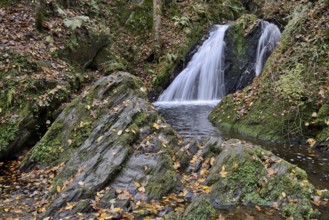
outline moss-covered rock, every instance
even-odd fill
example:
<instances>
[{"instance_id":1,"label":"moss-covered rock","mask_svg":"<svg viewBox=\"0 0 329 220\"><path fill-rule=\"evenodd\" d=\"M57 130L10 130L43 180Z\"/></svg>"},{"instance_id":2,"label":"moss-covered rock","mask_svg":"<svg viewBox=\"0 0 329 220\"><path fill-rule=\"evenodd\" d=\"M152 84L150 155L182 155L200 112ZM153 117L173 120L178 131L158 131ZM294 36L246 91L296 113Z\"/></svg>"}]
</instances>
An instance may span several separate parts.
<instances>
[{"instance_id":1,"label":"moss-covered rock","mask_svg":"<svg viewBox=\"0 0 329 220\"><path fill-rule=\"evenodd\" d=\"M277 157L270 152L253 145L236 140L229 140L221 145L222 152L219 154L207 178L207 184L211 186L210 200L215 207L222 208L229 206L241 204L248 205L271 206L280 208L285 216L292 216L298 219L308 219L319 215L318 211L312 209L311 199L315 192L314 186L308 182L306 172L295 166Z\"/></svg>"},{"instance_id":2,"label":"moss-covered rock","mask_svg":"<svg viewBox=\"0 0 329 220\"><path fill-rule=\"evenodd\" d=\"M178 147L178 140L173 130L163 120L149 103L145 101L146 95L141 83L136 77L124 72L119 72L98 80L88 91L82 94L66 107L41 140L28 154L22 164L22 170L38 164L45 166L56 165L62 162L66 162L65 166L54 182L54 189L59 186L63 192L52 191L55 198L45 215L57 215L53 210L61 207L68 202L77 202L83 199L93 199L97 192L103 190L105 195L99 204L107 208L111 199L117 199L116 190L127 190L137 200L144 200L158 199L171 192L177 187L179 180L174 170L171 156ZM125 198L119 197L117 204L124 208L130 197ZM62 197L63 194L69 195L66 198ZM88 210L88 206L82 209Z\"/></svg>"},{"instance_id":3,"label":"moss-covered rock","mask_svg":"<svg viewBox=\"0 0 329 220\"><path fill-rule=\"evenodd\" d=\"M46 122L53 121L53 113L57 110L59 106L69 98L71 92L76 90L79 84L77 75L72 69L68 71L66 75L57 79L49 77L47 81L43 73L49 68L44 62L37 62L28 56L21 55L11 51L0 56L0 63L7 63L8 67L0 76L1 81L0 86L1 90L0 95L0 119L1 117L0 128L1 132L0 139L0 160L5 160L13 157L24 148L29 147L35 143L44 132L46 128Z\"/></svg>"},{"instance_id":4,"label":"moss-covered rock","mask_svg":"<svg viewBox=\"0 0 329 220\"><path fill-rule=\"evenodd\" d=\"M183 215L183 218L181 219L188 220L209 220L215 218L217 213L216 211L209 201L204 198L199 198L192 202L186 209Z\"/></svg>"},{"instance_id":5,"label":"moss-covered rock","mask_svg":"<svg viewBox=\"0 0 329 220\"><path fill-rule=\"evenodd\" d=\"M116 100L126 96L129 91L136 90L136 94L144 94L138 89L142 87L142 85L136 78L115 76L103 81L101 80L86 94L81 95L70 103L56 120L51 127L36 146L31 150L25 158L21 166L25 168L35 164L47 166L58 164L69 159L74 151L82 145L102 118L101 117L106 111L105 105L106 106L116 105ZM113 93L109 93L109 89L113 89Z\"/></svg>"},{"instance_id":6,"label":"moss-covered rock","mask_svg":"<svg viewBox=\"0 0 329 220\"><path fill-rule=\"evenodd\" d=\"M256 55L258 40L262 32L262 28L260 22L255 15L249 14L242 16L227 29L224 40L226 44L225 51L225 93L228 94L236 91L241 89L250 84L255 76L255 71L254 64L256 61Z\"/></svg>"}]
</instances>

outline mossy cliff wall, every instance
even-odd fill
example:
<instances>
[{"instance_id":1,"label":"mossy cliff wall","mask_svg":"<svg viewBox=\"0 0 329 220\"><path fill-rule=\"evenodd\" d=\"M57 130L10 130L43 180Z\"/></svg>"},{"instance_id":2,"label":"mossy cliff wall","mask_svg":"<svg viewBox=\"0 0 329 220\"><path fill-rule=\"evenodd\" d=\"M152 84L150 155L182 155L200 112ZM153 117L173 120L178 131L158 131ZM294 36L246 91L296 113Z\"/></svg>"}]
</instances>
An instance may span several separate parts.
<instances>
[{"instance_id":1,"label":"mossy cliff wall","mask_svg":"<svg viewBox=\"0 0 329 220\"><path fill-rule=\"evenodd\" d=\"M228 96L211 112L209 119L217 126L226 129L234 129L246 135L261 139L275 142L298 141L317 140L316 145L328 146L328 113L329 81L328 73L329 63L327 51L329 47L328 36L328 28L325 24L329 23L327 5L324 0L315 3L301 4L288 14L290 19L283 32L281 41L267 62L260 77L256 78L252 85L248 86L244 90Z\"/></svg>"}]
</instances>

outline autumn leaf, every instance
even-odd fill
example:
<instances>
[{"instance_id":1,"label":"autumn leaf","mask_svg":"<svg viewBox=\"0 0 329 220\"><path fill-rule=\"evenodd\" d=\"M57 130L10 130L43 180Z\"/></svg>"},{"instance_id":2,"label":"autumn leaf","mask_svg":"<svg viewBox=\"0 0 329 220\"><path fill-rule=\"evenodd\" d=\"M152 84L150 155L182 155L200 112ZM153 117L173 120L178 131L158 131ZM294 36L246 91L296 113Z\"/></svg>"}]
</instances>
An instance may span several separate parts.
<instances>
[{"instance_id":1,"label":"autumn leaf","mask_svg":"<svg viewBox=\"0 0 329 220\"><path fill-rule=\"evenodd\" d=\"M237 162L236 164L235 162L232 166L232 169L236 169L238 166Z\"/></svg>"},{"instance_id":2,"label":"autumn leaf","mask_svg":"<svg viewBox=\"0 0 329 220\"><path fill-rule=\"evenodd\" d=\"M227 176L228 172L225 171L225 166L222 166L222 168L220 174L222 178L225 178Z\"/></svg>"},{"instance_id":3,"label":"autumn leaf","mask_svg":"<svg viewBox=\"0 0 329 220\"><path fill-rule=\"evenodd\" d=\"M312 147L316 144L316 140L312 138L309 138L306 142Z\"/></svg>"},{"instance_id":4,"label":"autumn leaf","mask_svg":"<svg viewBox=\"0 0 329 220\"><path fill-rule=\"evenodd\" d=\"M140 186L141 188L141 184L138 182L134 182L134 185L139 188Z\"/></svg>"},{"instance_id":5,"label":"autumn leaf","mask_svg":"<svg viewBox=\"0 0 329 220\"><path fill-rule=\"evenodd\" d=\"M122 209L119 207L117 207L111 210L112 213L117 213L121 211Z\"/></svg>"},{"instance_id":6,"label":"autumn leaf","mask_svg":"<svg viewBox=\"0 0 329 220\"><path fill-rule=\"evenodd\" d=\"M123 193L123 194L118 195L117 199L118 198L120 200L125 200L129 199L129 195L127 195Z\"/></svg>"},{"instance_id":7,"label":"autumn leaf","mask_svg":"<svg viewBox=\"0 0 329 220\"><path fill-rule=\"evenodd\" d=\"M215 157L211 157L210 161L210 165L213 166L215 161Z\"/></svg>"},{"instance_id":8,"label":"autumn leaf","mask_svg":"<svg viewBox=\"0 0 329 220\"><path fill-rule=\"evenodd\" d=\"M203 176L208 174L208 170L206 169L202 169L200 172L200 176Z\"/></svg>"},{"instance_id":9,"label":"autumn leaf","mask_svg":"<svg viewBox=\"0 0 329 220\"><path fill-rule=\"evenodd\" d=\"M61 187L58 185L57 184L56 191L59 193L61 191Z\"/></svg>"},{"instance_id":10,"label":"autumn leaf","mask_svg":"<svg viewBox=\"0 0 329 220\"><path fill-rule=\"evenodd\" d=\"M175 170L178 170L181 166L179 162L177 161L176 161L173 166Z\"/></svg>"},{"instance_id":11,"label":"autumn leaf","mask_svg":"<svg viewBox=\"0 0 329 220\"><path fill-rule=\"evenodd\" d=\"M138 191L144 193L145 192L145 188L144 187L140 187L139 186Z\"/></svg>"},{"instance_id":12,"label":"autumn leaf","mask_svg":"<svg viewBox=\"0 0 329 220\"><path fill-rule=\"evenodd\" d=\"M276 173L274 169L273 168L269 168L268 170L267 168L267 176L269 177L275 174Z\"/></svg>"},{"instance_id":13,"label":"autumn leaf","mask_svg":"<svg viewBox=\"0 0 329 220\"><path fill-rule=\"evenodd\" d=\"M159 125L157 123L153 123L153 127L158 130L159 129Z\"/></svg>"},{"instance_id":14,"label":"autumn leaf","mask_svg":"<svg viewBox=\"0 0 329 220\"><path fill-rule=\"evenodd\" d=\"M119 136L124 132L121 130L119 130L117 133L118 137Z\"/></svg>"},{"instance_id":15,"label":"autumn leaf","mask_svg":"<svg viewBox=\"0 0 329 220\"><path fill-rule=\"evenodd\" d=\"M202 186L203 189L206 194L207 192L207 194L211 192L211 187L207 186Z\"/></svg>"},{"instance_id":16,"label":"autumn leaf","mask_svg":"<svg viewBox=\"0 0 329 220\"><path fill-rule=\"evenodd\" d=\"M72 210L75 205L75 203L67 203L66 208L65 206L65 210Z\"/></svg>"},{"instance_id":17,"label":"autumn leaf","mask_svg":"<svg viewBox=\"0 0 329 220\"><path fill-rule=\"evenodd\" d=\"M97 138L96 142L99 143L103 138L103 136L101 136Z\"/></svg>"}]
</instances>

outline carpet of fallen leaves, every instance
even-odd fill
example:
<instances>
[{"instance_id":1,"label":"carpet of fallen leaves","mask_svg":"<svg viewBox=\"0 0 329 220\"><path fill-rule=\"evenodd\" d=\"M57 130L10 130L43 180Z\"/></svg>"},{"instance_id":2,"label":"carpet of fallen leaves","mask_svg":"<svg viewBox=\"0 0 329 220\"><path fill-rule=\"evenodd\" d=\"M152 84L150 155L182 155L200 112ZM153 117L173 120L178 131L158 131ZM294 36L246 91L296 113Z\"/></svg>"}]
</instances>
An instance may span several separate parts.
<instances>
[{"instance_id":1,"label":"carpet of fallen leaves","mask_svg":"<svg viewBox=\"0 0 329 220\"><path fill-rule=\"evenodd\" d=\"M16 4L5 8L0 8L0 52L5 55L9 52L14 52L18 54L30 57L35 62L42 62L50 64L51 68L43 67L42 70L43 74L32 75L28 76L38 78L45 77L49 80L54 79L61 79L67 71L68 66L66 62L53 56L52 53L59 49L63 49L64 45L63 41L53 38L58 38L64 35L64 29L60 28L62 25L62 21L55 19L45 23L45 26L49 31L42 33L38 32L35 28L34 8L20 4ZM0 70L5 70L10 67L5 64L7 63L0 63Z\"/></svg>"},{"instance_id":2,"label":"carpet of fallen leaves","mask_svg":"<svg viewBox=\"0 0 329 220\"><path fill-rule=\"evenodd\" d=\"M63 164L59 166L46 169L40 169L36 168L30 171L31 172L21 173L18 169L19 165L23 157L21 157L17 160L11 161L5 163L1 162L0 165L0 215L1 219L35 219L39 214L44 212L49 202L45 196L52 188L52 181Z\"/></svg>"}]
</instances>

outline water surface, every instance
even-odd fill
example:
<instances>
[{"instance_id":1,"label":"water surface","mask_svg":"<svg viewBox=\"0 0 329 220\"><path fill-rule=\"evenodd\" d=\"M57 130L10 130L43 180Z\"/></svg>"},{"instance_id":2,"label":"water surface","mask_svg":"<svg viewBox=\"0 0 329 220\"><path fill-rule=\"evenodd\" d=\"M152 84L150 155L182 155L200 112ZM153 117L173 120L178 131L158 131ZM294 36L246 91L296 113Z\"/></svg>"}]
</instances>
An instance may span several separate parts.
<instances>
[{"instance_id":1,"label":"water surface","mask_svg":"<svg viewBox=\"0 0 329 220\"><path fill-rule=\"evenodd\" d=\"M219 101L208 102L192 101L187 102L158 102L154 103L157 108L159 112L166 120L178 133L184 137L189 138L194 138L200 141L206 139L211 136L221 136L221 132L212 125L207 118L211 110Z\"/></svg>"}]
</instances>

